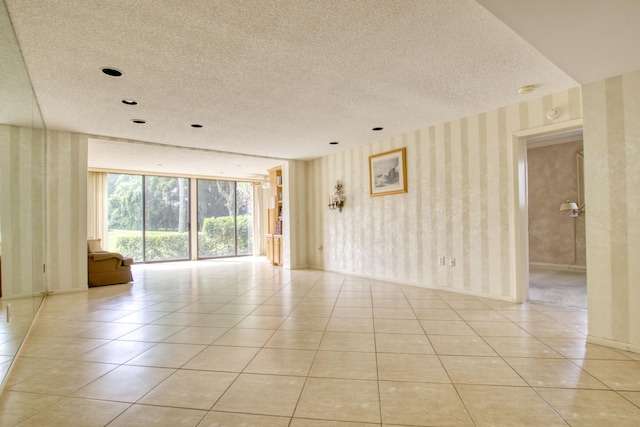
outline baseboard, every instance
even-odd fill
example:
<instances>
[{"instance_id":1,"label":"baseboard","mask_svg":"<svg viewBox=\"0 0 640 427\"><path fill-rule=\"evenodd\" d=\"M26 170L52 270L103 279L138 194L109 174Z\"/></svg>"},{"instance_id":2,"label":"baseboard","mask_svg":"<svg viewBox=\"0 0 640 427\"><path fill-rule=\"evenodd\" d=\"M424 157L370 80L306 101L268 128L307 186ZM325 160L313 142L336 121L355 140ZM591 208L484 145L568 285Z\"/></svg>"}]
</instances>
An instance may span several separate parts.
<instances>
[{"instance_id":1,"label":"baseboard","mask_svg":"<svg viewBox=\"0 0 640 427\"><path fill-rule=\"evenodd\" d=\"M588 334L587 339L588 343L600 345L613 348L620 350L629 351L636 353L640 353L640 345L636 345L632 344L604 338L600 337L596 337Z\"/></svg>"},{"instance_id":2,"label":"baseboard","mask_svg":"<svg viewBox=\"0 0 640 427\"><path fill-rule=\"evenodd\" d=\"M572 265L560 264L546 263L534 262L530 262L529 265L540 267L546 267L562 269L582 270L586 270L586 266L575 265L571 264Z\"/></svg>"}]
</instances>

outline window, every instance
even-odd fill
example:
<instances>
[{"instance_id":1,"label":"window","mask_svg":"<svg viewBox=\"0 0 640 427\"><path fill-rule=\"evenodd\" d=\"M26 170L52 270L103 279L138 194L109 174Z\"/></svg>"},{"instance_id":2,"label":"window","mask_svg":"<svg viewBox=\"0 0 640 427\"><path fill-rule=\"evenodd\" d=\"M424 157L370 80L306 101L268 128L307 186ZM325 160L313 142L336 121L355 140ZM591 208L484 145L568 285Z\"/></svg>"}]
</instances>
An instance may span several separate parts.
<instances>
[{"instance_id":1,"label":"window","mask_svg":"<svg viewBox=\"0 0 640 427\"><path fill-rule=\"evenodd\" d=\"M139 262L147 262L191 259L190 248L190 238L197 238L198 258L245 255L250 255L253 251L252 183L217 180L209 180L169 177L120 174L108 174L108 233L109 251L118 252ZM190 211L194 202L190 200L190 183L197 184L197 214L198 222L197 227L190 228Z\"/></svg>"}]
</instances>

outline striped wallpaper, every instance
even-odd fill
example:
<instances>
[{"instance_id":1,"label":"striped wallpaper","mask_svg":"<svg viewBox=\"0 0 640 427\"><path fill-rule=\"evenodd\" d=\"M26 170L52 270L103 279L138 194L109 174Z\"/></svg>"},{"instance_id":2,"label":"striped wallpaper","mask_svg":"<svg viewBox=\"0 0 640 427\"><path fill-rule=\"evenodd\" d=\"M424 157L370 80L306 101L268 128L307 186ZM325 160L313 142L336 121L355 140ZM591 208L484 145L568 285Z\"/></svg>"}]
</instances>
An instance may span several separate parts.
<instances>
[{"instance_id":1,"label":"striped wallpaper","mask_svg":"<svg viewBox=\"0 0 640 427\"><path fill-rule=\"evenodd\" d=\"M588 287L590 338L593 342L640 351L640 166L640 71L583 86L584 106L584 135L587 245Z\"/></svg>"},{"instance_id":2,"label":"striped wallpaper","mask_svg":"<svg viewBox=\"0 0 640 427\"><path fill-rule=\"evenodd\" d=\"M58 131L47 131L47 231L48 237L47 242L48 290L55 292L63 292L83 290L87 289L87 164L88 136Z\"/></svg>"},{"instance_id":3,"label":"striped wallpaper","mask_svg":"<svg viewBox=\"0 0 640 427\"><path fill-rule=\"evenodd\" d=\"M308 166L309 215L308 220L308 264L317 268L436 288L447 289L510 300L516 299L515 278L514 200L517 165L512 136L514 132L581 118L581 89L574 89L455 121L438 125L311 161ZM407 157L408 193L371 198L369 194L368 156L406 146ZM326 205L336 179L343 179L347 206L343 212L329 211ZM553 107L561 109L561 115L552 121L546 117L546 112ZM438 257L446 257L446 266L439 266ZM455 257L455 266L450 266L450 259Z\"/></svg>"},{"instance_id":4,"label":"striped wallpaper","mask_svg":"<svg viewBox=\"0 0 640 427\"><path fill-rule=\"evenodd\" d=\"M42 271L45 260L45 184L44 179L45 153L44 130L4 125L0 125L0 213L2 240L2 294L4 299L27 297L43 292L45 287L45 276Z\"/></svg>"}]
</instances>

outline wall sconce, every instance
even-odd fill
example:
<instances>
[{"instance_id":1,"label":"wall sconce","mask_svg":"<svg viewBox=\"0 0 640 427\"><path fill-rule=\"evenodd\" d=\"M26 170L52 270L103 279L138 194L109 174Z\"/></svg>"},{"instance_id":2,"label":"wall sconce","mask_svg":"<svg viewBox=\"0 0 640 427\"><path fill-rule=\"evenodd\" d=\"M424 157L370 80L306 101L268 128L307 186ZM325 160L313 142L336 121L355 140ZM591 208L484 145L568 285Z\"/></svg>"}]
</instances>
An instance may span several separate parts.
<instances>
[{"instance_id":1,"label":"wall sconce","mask_svg":"<svg viewBox=\"0 0 640 427\"><path fill-rule=\"evenodd\" d=\"M332 210L338 209L340 213L342 211L344 206L345 198L342 188L343 188L342 182L338 179L335 186L335 193L329 196L329 209Z\"/></svg>"},{"instance_id":2,"label":"wall sconce","mask_svg":"<svg viewBox=\"0 0 640 427\"><path fill-rule=\"evenodd\" d=\"M560 209L560 211L568 211L570 217L574 217L574 218L578 217L580 212L580 208L578 207L577 203L567 200L566 202L561 204Z\"/></svg>"}]
</instances>

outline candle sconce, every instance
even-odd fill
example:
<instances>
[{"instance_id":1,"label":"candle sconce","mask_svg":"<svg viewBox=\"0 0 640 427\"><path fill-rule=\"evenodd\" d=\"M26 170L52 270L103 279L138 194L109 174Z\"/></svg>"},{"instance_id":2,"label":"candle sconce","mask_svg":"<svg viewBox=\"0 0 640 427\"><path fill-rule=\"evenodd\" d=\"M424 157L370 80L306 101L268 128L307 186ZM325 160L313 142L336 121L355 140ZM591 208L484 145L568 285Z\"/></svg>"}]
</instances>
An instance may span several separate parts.
<instances>
[{"instance_id":1,"label":"candle sconce","mask_svg":"<svg viewBox=\"0 0 640 427\"><path fill-rule=\"evenodd\" d=\"M345 197L343 191L343 185L341 181L337 180L335 187L335 193L330 195L329 200L329 209L332 210L338 209L341 213L344 207Z\"/></svg>"}]
</instances>

